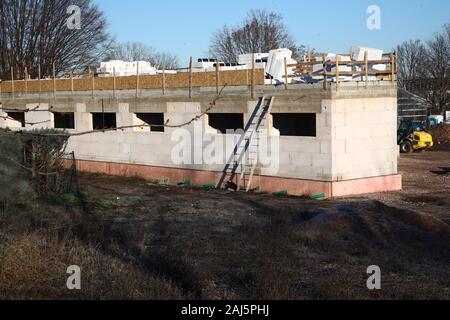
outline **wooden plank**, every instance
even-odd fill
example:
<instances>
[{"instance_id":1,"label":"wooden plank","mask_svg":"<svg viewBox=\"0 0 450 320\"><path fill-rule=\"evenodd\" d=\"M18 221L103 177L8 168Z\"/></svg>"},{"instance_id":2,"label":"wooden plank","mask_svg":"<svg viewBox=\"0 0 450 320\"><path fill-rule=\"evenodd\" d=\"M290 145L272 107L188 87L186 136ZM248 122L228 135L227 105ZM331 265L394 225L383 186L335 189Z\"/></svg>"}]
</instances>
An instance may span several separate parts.
<instances>
[{"instance_id":1,"label":"wooden plank","mask_svg":"<svg viewBox=\"0 0 450 320\"><path fill-rule=\"evenodd\" d=\"M365 65L366 61L364 60L362 61L341 61L340 64L343 65ZM390 60L368 60L367 62L370 64L386 64L390 62Z\"/></svg>"},{"instance_id":2,"label":"wooden plank","mask_svg":"<svg viewBox=\"0 0 450 320\"><path fill-rule=\"evenodd\" d=\"M364 71L346 72L340 72L339 74L342 76L360 75L364 75L366 74L365 69ZM369 70L368 75L390 75L391 73L390 69L389 71L370 71ZM333 72L326 72L326 75L335 75L335 73Z\"/></svg>"},{"instance_id":3,"label":"wooden plank","mask_svg":"<svg viewBox=\"0 0 450 320\"><path fill-rule=\"evenodd\" d=\"M192 56L190 57L189 66L189 98L192 98L192 62L193 64Z\"/></svg>"},{"instance_id":4,"label":"wooden plank","mask_svg":"<svg viewBox=\"0 0 450 320\"><path fill-rule=\"evenodd\" d=\"M288 72L287 63L287 59L285 56L284 60L284 64L285 78L285 90L288 90Z\"/></svg>"},{"instance_id":5,"label":"wooden plank","mask_svg":"<svg viewBox=\"0 0 450 320\"><path fill-rule=\"evenodd\" d=\"M138 98L139 96L139 80L140 82L139 75L139 61L137 61L136 68L137 69L136 76L136 90L135 97Z\"/></svg>"},{"instance_id":6,"label":"wooden plank","mask_svg":"<svg viewBox=\"0 0 450 320\"><path fill-rule=\"evenodd\" d=\"M292 75L288 75L288 78L296 78L303 75L308 76L325 76L330 75L334 76L337 74L334 72L296 72L296 74ZM365 70L363 71L359 71L345 72L341 71L339 72L340 76L364 75L366 74ZM391 71L389 70L387 71L370 71L369 70L368 75L391 75ZM283 78L285 78L285 75L283 75Z\"/></svg>"},{"instance_id":7,"label":"wooden plank","mask_svg":"<svg viewBox=\"0 0 450 320\"><path fill-rule=\"evenodd\" d=\"M337 55L336 56L336 91L339 91L340 87L340 78L339 80L340 74L339 65L340 61L339 63L339 57L341 56Z\"/></svg>"},{"instance_id":8,"label":"wooden plank","mask_svg":"<svg viewBox=\"0 0 450 320\"><path fill-rule=\"evenodd\" d=\"M291 67L297 67L310 66L322 64L324 63L321 61L315 61L313 62L306 62L295 64L289 64L286 66ZM366 61L340 61L339 64L342 65L365 65ZM369 65L370 64L390 64L392 60L368 60ZM325 62L326 65L334 65L337 63L335 62Z\"/></svg>"},{"instance_id":9,"label":"wooden plank","mask_svg":"<svg viewBox=\"0 0 450 320\"><path fill-rule=\"evenodd\" d=\"M116 98L116 71L114 66L113 69L113 98Z\"/></svg>"},{"instance_id":10,"label":"wooden plank","mask_svg":"<svg viewBox=\"0 0 450 320\"><path fill-rule=\"evenodd\" d=\"M52 64L53 70L53 86L54 98L56 98L56 76L55 63Z\"/></svg>"},{"instance_id":11,"label":"wooden plank","mask_svg":"<svg viewBox=\"0 0 450 320\"><path fill-rule=\"evenodd\" d=\"M39 63L38 68L38 76L39 92L39 97L42 90L41 75L41 66Z\"/></svg>"},{"instance_id":12,"label":"wooden plank","mask_svg":"<svg viewBox=\"0 0 450 320\"><path fill-rule=\"evenodd\" d=\"M288 64L287 67L291 67L306 66L310 66L318 64L320 64L320 62L301 62L303 63L293 64Z\"/></svg>"},{"instance_id":13,"label":"wooden plank","mask_svg":"<svg viewBox=\"0 0 450 320\"><path fill-rule=\"evenodd\" d=\"M218 94L220 90L219 85L220 87L220 66L219 61L220 60L216 59L216 71L215 69L216 73L216 93Z\"/></svg>"},{"instance_id":14,"label":"wooden plank","mask_svg":"<svg viewBox=\"0 0 450 320\"><path fill-rule=\"evenodd\" d=\"M325 71L326 73L326 56L324 53L322 56L323 73L322 71L323 75L323 83L324 81L323 86L324 90L328 89L327 88L327 77Z\"/></svg>"},{"instance_id":15,"label":"wooden plank","mask_svg":"<svg viewBox=\"0 0 450 320\"><path fill-rule=\"evenodd\" d=\"M166 83L165 68L163 68L162 75L162 94L165 95L166 87Z\"/></svg>"},{"instance_id":16,"label":"wooden plank","mask_svg":"<svg viewBox=\"0 0 450 320\"><path fill-rule=\"evenodd\" d=\"M366 50L365 53L364 57L365 63L365 85L366 89L368 88L369 74L369 68L368 57L368 53Z\"/></svg>"},{"instance_id":17,"label":"wooden plank","mask_svg":"<svg viewBox=\"0 0 450 320\"><path fill-rule=\"evenodd\" d=\"M395 57L393 53L391 55L391 82L393 83L395 80Z\"/></svg>"},{"instance_id":18,"label":"wooden plank","mask_svg":"<svg viewBox=\"0 0 450 320\"><path fill-rule=\"evenodd\" d=\"M95 83L94 72L91 73L90 66L89 69L89 74L91 75L92 79L92 97L94 100L95 94Z\"/></svg>"},{"instance_id":19,"label":"wooden plank","mask_svg":"<svg viewBox=\"0 0 450 320\"><path fill-rule=\"evenodd\" d=\"M251 98L254 99L255 99L255 53L252 53L252 67L251 84Z\"/></svg>"},{"instance_id":20,"label":"wooden plank","mask_svg":"<svg viewBox=\"0 0 450 320\"><path fill-rule=\"evenodd\" d=\"M316 53L318 54L311 53L311 57L313 58L318 57L322 57L323 55L323 53Z\"/></svg>"},{"instance_id":21,"label":"wooden plank","mask_svg":"<svg viewBox=\"0 0 450 320\"><path fill-rule=\"evenodd\" d=\"M28 74L27 67L25 67L24 72L25 80L24 84L25 86L25 93L29 92L28 91Z\"/></svg>"}]
</instances>

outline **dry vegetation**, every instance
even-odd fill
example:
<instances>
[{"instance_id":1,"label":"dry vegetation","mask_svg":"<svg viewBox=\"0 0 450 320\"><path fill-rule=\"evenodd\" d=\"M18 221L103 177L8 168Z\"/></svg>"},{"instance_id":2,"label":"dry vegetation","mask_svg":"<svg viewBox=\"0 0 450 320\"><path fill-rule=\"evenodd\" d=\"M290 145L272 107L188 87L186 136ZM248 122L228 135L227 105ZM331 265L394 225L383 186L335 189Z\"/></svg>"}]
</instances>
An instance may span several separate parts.
<instances>
[{"instance_id":1,"label":"dry vegetation","mask_svg":"<svg viewBox=\"0 0 450 320\"><path fill-rule=\"evenodd\" d=\"M69 194L43 203L32 203L18 206L0 216L0 297L6 299L79 299L319 299L450 299L450 232L449 221L434 216L397 208L367 198L318 201L289 197L227 193L195 189L179 186L156 186L142 180L83 175L81 181L85 193L84 204L89 212L82 212L79 199ZM74 292L65 288L67 266L74 264L82 266L82 290ZM374 264L382 268L382 291L366 290L367 267ZM441 204L441 211L448 213L449 205Z\"/></svg>"}]
</instances>

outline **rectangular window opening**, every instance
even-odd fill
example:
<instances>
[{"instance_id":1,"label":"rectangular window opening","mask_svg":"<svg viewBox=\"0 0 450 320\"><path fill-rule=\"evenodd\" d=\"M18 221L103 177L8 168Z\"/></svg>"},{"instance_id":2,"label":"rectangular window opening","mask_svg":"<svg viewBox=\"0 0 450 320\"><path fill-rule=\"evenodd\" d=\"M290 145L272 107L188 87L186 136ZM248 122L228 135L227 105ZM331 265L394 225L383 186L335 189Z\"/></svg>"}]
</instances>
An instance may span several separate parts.
<instances>
[{"instance_id":1,"label":"rectangular window opening","mask_svg":"<svg viewBox=\"0 0 450 320\"><path fill-rule=\"evenodd\" d=\"M164 113L136 113L137 118L142 121L148 125L150 125L150 131L153 132L165 132L164 121Z\"/></svg>"},{"instance_id":2,"label":"rectangular window opening","mask_svg":"<svg viewBox=\"0 0 450 320\"><path fill-rule=\"evenodd\" d=\"M317 134L316 129L316 114L312 113L277 113L273 115L273 126L280 131L280 136L288 136L311 137L316 137Z\"/></svg>"},{"instance_id":3,"label":"rectangular window opening","mask_svg":"<svg viewBox=\"0 0 450 320\"><path fill-rule=\"evenodd\" d=\"M7 112L7 116L12 119L21 123L21 127L25 128L25 112Z\"/></svg>"},{"instance_id":4,"label":"rectangular window opening","mask_svg":"<svg viewBox=\"0 0 450 320\"><path fill-rule=\"evenodd\" d=\"M67 113L61 112L54 112L54 125L56 129L75 129L75 120L74 113L68 112Z\"/></svg>"},{"instance_id":5,"label":"rectangular window opening","mask_svg":"<svg viewBox=\"0 0 450 320\"><path fill-rule=\"evenodd\" d=\"M93 127L94 130L98 130L113 129L117 128L116 115L116 113L92 113Z\"/></svg>"},{"instance_id":6,"label":"rectangular window opening","mask_svg":"<svg viewBox=\"0 0 450 320\"><path fill-rule=\"evenodd\" d=\"M208 114L209 120L209 125L215 129L219 130L222 134L226 134L228 130L244 130L244 115L241 113L227 113L221 114L217 113Z\"/></svg>"}]
</instances>

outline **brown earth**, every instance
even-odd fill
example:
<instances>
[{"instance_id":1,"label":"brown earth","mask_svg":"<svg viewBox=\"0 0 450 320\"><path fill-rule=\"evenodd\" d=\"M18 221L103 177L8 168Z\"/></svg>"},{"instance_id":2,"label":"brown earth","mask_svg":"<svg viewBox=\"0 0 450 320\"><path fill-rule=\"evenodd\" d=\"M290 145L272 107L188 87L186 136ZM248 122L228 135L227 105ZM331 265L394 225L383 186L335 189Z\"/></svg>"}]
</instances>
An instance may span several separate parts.
<instances>
[{"instance_id":1,"label":"brown earth","mask_svg":"<svg viewBox=\"0 0 450 320\"><path fill-rule=\"evenodd\" d=\"M432 134L433 138L433 139L437 145L444 144L449 144L450 142L450 125L448 124L442 124L432 128L428 131Z\"/></svg>"},{"instance_id":2,"label":"brown earth","mask_svg":"<svg viewBox=\"0 0 450 320\"><path fill-rule=\"evenodd\" d=\"M231 193L174 186L157 186L142 180L89 175L82 175L81 182L85 197L81 199L69 195L43 203L31 203L17 207L15 212L0 214L0 297L6 299L16 298L99 299L321 299L450 299L450 176L431 172L450 165L450 152L443 150L402 156L399 169L404 175L404 191L322 201L258 194ZM82 290L77 293L65 289L66 265L79 264L83 269ZM366 286L367 267L378 264L382 271L382 291L369 291Z\"/></svg>"},{"instance_id":3,"label":"brown earth","mask_svg":"<svg viewBox=\"0 0 450 320\"><path fill-rule=\"evenodd\" d=\"M399 163L399 171L402 175L403 181L403 191L366 195L352 198L358 200L369 197L387 204L401 208L405 208L429 214L450 224L450 174L441 169L450 169L450 144L443 144L435 148L429 152L422 152L405 155L401 155ZM345 200L352 200L350 197Z\"/></svg>"}]
</instances>

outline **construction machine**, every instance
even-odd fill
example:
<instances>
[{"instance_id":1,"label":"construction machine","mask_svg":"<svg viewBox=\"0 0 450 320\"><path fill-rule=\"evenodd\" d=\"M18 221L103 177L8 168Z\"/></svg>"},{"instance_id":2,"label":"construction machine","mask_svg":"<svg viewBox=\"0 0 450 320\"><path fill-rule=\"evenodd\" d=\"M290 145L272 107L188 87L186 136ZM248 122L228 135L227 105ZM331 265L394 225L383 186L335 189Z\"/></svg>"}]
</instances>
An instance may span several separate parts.
<instances>
[{"instance_id":1,"label":"construction machine","mask_svg":"<svg viewBox=\"0 0 450 320\"><path fill-rule=\"evenodd\" d=\"M401 153L411 153L415 151L424 151L434 146L432 135L426 132L422 123L418 121L402 121L399 126L398 131L398 144L400 148Z\"/></svg>"}]
</instances>

